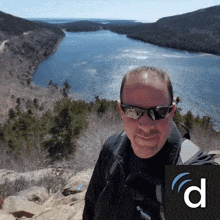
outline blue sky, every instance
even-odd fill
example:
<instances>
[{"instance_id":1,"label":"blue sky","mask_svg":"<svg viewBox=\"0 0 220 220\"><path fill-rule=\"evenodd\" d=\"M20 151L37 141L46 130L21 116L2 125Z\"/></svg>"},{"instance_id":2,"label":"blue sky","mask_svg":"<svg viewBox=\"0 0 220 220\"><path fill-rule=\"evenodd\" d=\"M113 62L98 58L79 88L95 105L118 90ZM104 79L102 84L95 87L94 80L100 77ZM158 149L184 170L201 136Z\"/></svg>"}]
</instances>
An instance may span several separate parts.
<instances>
[{"instance_id":1,"label":"blue sky","mask_svg":"<svg viewBox=\"0 0 220 220\"><path fill-rule=\"evenodd\" d=\"M139 1L131 0L67 0L63 1L59 0L0 0L0 11L2 11L19 17L28 18L101 18L124 19L128 19L146 21L154 21L162 17L174 15L181 14L216 5L220 5L220 0L137 0Z\"/></svg>"}]
</instances>

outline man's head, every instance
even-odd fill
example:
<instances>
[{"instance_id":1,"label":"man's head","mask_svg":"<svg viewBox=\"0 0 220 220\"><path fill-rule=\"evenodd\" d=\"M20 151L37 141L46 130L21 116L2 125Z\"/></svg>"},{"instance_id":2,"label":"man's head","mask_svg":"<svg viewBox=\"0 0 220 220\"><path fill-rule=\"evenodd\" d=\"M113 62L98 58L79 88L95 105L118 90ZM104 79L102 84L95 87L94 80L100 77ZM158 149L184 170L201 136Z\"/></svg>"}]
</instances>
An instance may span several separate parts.
<instances>
[{"instance_id":1,"label":"man's head","mask_svg":"<svg viewBox=\"0 0 220 220\"><path fill-rule=\"evenodd\" d=\"M132 148L136 155L141 158L149 158L155 155L161 150L169 135L172 118L173 118L176 106L173 102L173 91L170 79L166 72L150 67L140 67L126 73L122 81L120 96L121 102L119 106L120 113L122 117L126 133L131 142ZM148 108L148 111L142 110ZM156 107L158 108L151 108Z\"/></svg>"}]
</instances>

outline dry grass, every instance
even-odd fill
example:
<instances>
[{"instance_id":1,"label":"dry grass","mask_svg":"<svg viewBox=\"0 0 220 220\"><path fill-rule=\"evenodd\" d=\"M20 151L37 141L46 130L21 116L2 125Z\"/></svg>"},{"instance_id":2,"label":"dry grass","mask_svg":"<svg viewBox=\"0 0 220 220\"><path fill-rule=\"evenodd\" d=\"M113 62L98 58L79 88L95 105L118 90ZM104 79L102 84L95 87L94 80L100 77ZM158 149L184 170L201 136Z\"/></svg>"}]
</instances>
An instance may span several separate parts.
<instances>
[{"instance_id":1,"label":"dry grass","mask_svg":"<svg viewBox=\"0 0 220 220\"><path fill-rule=\"evenodd\" d=\"M30 149L25 148L21 151L19 155L13 152L9 151L7 145L1 142L0 147L0 169L12 170L18 172L25 172L32 171L44 168L45 160L46 162L47 153L46 151L39 147Z\"/></svg>"},{"instance_id":2,"label":"dry grass","mask_svg":"<svg viewBox=\"0 0 220 220\"><path fill-rule=\"evenodd\" d=\"M115 117L115 113L110 111L106 113L101 117L96 114L92 114L89 118L89 125L87 129L82 132L77 142L78 147L75 153L73 161L74 167L73 167L75 171L78 171L90 168L95 166L96 161L99 155L99 153L104 142L109 136L115 133L120 132L123 130L122 122L120 117Z\"/></svg>"},{"instance_id":3,"label":"dry grass","mask_svg":"<svg viewBox=\"0 0 220 220\"><path fill-rule=\"evenodd\" d=\"M215 150L220 149L220 133L216 131L209 127L208 128L204 127L202 127L194 126L192 130L190 132L192 142L193 142L207 152L212 151L210 150Z\"/></svg>"}]
</instances>

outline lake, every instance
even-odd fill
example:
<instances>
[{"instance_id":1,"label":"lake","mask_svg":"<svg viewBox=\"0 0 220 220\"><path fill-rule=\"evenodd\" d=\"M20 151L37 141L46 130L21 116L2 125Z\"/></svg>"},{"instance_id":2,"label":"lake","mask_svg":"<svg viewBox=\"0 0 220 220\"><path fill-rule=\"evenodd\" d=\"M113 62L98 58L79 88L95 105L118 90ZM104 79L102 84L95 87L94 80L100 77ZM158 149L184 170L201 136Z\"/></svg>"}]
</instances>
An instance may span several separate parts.
<instances>
[{"instance_id":1,"label":"lake","mask_svg":"<svg viewBox=\"0 0 220 220\"><path fill-rule=\"evenodd\" d=\"M89 101L98 95L99 97L114 100L119 99L119 93L121 80L125 72L132 68L140 66L153 66L164 70L170 75L174 90L174 96L180 96L182 101L179 105L184 113L190 110L196 115L204 116L208 115L212 117L215 124L216 129L220 130L220 56L202 53L193 53L165 48L127 38L125 35L120 35L109 31L101 30L103 31L74 33L66 32L66 36L61 42L56 52L47 59L40 63L34 74L33 82L37 85L41 85L47 87L50 80L56 83L61 87L67 79L71 87L71 93L78 99L82 99Z\"/></svg>"}]
</instances>

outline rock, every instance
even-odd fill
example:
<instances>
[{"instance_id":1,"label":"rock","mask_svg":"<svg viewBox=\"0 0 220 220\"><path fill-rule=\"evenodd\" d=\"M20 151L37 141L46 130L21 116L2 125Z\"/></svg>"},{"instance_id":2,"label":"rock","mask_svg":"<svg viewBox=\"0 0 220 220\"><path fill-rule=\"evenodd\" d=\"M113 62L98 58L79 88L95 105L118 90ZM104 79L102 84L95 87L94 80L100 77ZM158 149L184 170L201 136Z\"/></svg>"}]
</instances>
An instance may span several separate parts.
<instances>
[{"instance_id":1,"label":"rock","mask_svg":"<svg viewBox=\"0 0 220 220\"><path fill-rule=\"evenodd\" d=\"M66 196L70 194L75 194L83 191L87 189L89 182L91 178L92 172L93 174L93 169L88 169L87 171L83 171L79 172L69 180L67 185L65 186L63 191L62 193Z\"/></svg>"},{"instance_id":2,"label":"rock","mask_svg":"<svg viewBox=\"0 0 220 220\"><path fill-rule=\"evenodd\" d=\"M57 197L57 194L54 195L47 200L43 205L48 208L49 207L54 207L58 205L65 205L69 204L70 205L74 204L73 202L76 200L70 196L65 197L60 191L59 197Z\"/></svg>"},{"instance_id":3,"label":"rock","mask_svg":"<svg viewBox=\"0 0 220 220\"><path fill-rule=\"evenodd\" d=\"M52 195L51 196L49 199L45 201L43 205L45 206L43 207L54 207L56 205L56 201L61 199L65 197L64 196L61 192L60 189L58 192Z\"/></svg>"},{"instance_id":4,"label":"rock","mask_svg":"<svg viewBox=\"0 0 220 220\"><path fill-rule=\"evenodd\" d=\"M67 220L75 215L77 211L76 210L74 207L75 206L62 205L60 206L56 206L56 208L46 211L43 212L37 216L36 216L31 219L38 220L46 220L44 219L53 220Z\"/></svg>"},{"instance_id":5,"label":"rock","mask_svg":"<svg viewBox=\"0 0 220 220\"><path fill-rule=\"evenodd\" d=\"M33 202L26 200L28 199L24 197L14 196L9 196L4 200L3 207L3 211L6 213L13 213L19 211L25 211L36 215L44 211L45 209L44 207Z\"/></svg>"},{"instance_id":6,"label":"rock","mask_svg":"<svg viewBox=\"0 0 220 220\"><path fill-rule=\"evenodd\" d=\"M35 202L39 204L41 204L49 198L49 194L47 189L44 187L43 187L34 186L30 188L19 192L14 195L17 196L28 198L27 199L27 200Z\"/></svg>"},{"instance_id":7,"label":"rock","mask_svg":"<svg viewBox=\"0 0 220 220\"><path fill-rule=\"evenodd\" d=\"M68 220L82 220L83 211L85 202L83 201L80 202L73 206L75 207L77 211L76 215L75 215L71 218Z\"/></svg>"},{"instance_id":8,"label":"rock","mask_svg":"<svg viewBox=\"0 0 220 220\"><path fill-rule=\"evenodd\" d=\"M47 208L50 207L54 207L58 205L74 205L75 208L75 204L84 200L85 196L86 190L80 193L75 194L67 196L65 196L60 193L59 195L61 194L61 196L59 197L57 197L57 194L54 195L47 200L43 205L43 206Z\"/></svg>"},{"instance_id":9,"label":"rock","mask_svg":"<svg viewBox=\"0 0 220 220\"><path fill-rule=\"evenodd\" d=\"M13 215L7 214L1 214L0 212L0 220L16 220L16 219Z\"/></svg>"}]
</instances>

